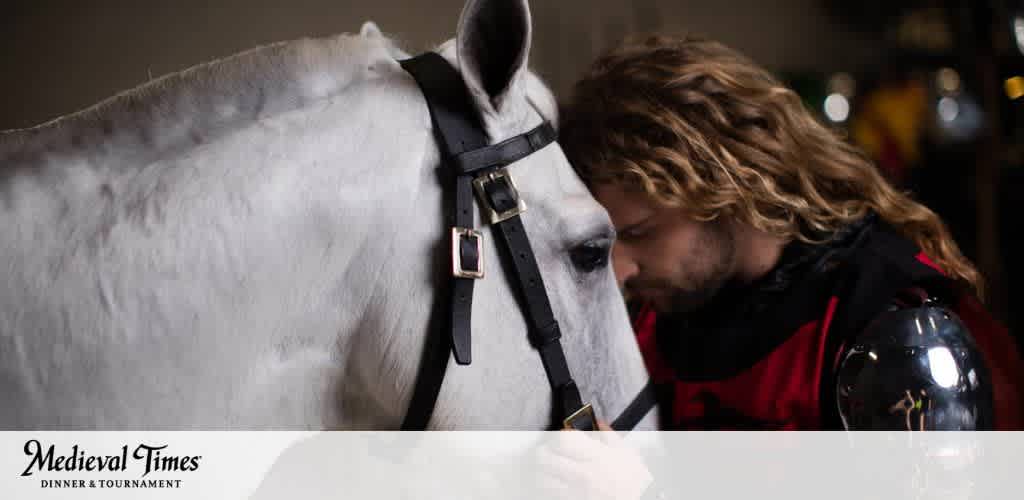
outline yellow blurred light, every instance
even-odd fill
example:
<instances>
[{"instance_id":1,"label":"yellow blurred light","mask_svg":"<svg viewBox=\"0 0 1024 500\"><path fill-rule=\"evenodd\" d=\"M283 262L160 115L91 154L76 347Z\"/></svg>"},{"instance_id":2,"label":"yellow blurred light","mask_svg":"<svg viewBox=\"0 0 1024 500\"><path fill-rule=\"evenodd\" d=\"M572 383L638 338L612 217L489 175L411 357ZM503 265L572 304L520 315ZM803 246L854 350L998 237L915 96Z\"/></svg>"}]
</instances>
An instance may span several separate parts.
<instances>
[{"instance_id":1,"label":"yellow blurred light","mask_svg":"<svg viewBox=\"0 0 1024 500\"><path fill-rule=\"evenodd\" d=\"M849 98L855 94L856 90L856 81L849 73L837 73L830 78L828 84L828 92L831 94L838 94L844 97Z\"/></svg>"},{"instance_id":2,"label":"yellow blurred light","mask_svg":"<svg viewBox=\"0 0 1024 500\"><path fill-rule=\"evenodd\" d=\"M936 76L938 86L942 93L946 95L950 95L959 93L961 82L960 77L957 71L951 68L946 67L939 70Z\"/></svg>"},{"instance_id":3,"label":"yellow blurred light","mask_svg":"<svg viewBox=\"0 0 1024 500\"><path fill-rule=\"evenodd\" d=\"M1004 81L1004 88L1007 96L1011 99L1017 99L1024 96L1024 77L1018 76L1014 76Z\"/></svg>"}]
</instances>

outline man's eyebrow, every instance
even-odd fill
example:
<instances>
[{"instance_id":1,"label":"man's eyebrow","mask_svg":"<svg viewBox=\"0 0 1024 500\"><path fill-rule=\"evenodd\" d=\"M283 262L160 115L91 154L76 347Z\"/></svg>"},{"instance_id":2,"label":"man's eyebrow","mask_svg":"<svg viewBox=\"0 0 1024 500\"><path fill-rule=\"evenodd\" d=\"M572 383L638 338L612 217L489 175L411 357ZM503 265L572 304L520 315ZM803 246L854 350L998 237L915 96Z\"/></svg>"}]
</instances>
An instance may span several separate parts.
<instances>
[{"instance_id":1,"label":"man's eyebrow","mask_svg":"<svg viewBox=\"0 0 1024 500\"><path fill-rule=\"evenodd\" d=\"M653 218L654 214L649 214L640 220L632 223L624 227L620 228L616 228L616 232L620 234L625 233L632 231L648 222Z\"/></svg>"}]
</instances>

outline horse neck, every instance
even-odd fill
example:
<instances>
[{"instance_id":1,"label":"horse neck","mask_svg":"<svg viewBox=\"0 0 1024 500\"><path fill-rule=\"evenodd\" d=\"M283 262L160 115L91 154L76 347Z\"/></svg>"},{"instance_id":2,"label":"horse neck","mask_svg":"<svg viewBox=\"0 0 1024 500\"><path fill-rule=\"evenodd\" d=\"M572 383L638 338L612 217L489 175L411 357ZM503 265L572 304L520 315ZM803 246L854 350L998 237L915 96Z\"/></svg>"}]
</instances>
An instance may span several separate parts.
<instances>
[{"instance_id":1,"label":"horse neck","mask_svg":"<svg viewBox=\"0 0 1024 500\"><path fill-rule=\"evenodd\" d=\"M127 169L136 169L162 159L186 153L256 121L302 108L344 92L351 85L364 79L375 64L390 60L391 42L384 37L341 36L285 42L268 45L162 77L106 100L86 109L31 128L0 132L0 173L43 173L52 179L65 166L71 164L88 169L101 176Z\"/></svg>"},{"instance_id":2,"label":"horse neck","mask_svg":"<svg viewBox=\"0 0 1024 500\"><path fill-rule=\"evenodd\" d=\"M13 180L0 178L0 211L0 228L20 230L6 241L22 265L10 279L66 291L48 296L36 317L18 317L25 325L55 331L60 319L47 312L65 310L78 326L77 337L102 344L117 335L133 337L113 345L155 345L146 338L168 339L210 356L173 363L154 352L136 352L138 359L152 359L153 371L203 373L229 358L239 365L218 367L210 380L237 380L242 387L274 387L274 377L308 373L321 361L326 367L308 382L317 388L343 379L344 389L373 386L387 408L397 408L399 391L380 386L397 362L377 367L351 362L369 352L387 351L384 360L401 360L415 349L407 343L422 336L408 325L424 324L433 293L431 250L443 231L422 220L442 222L440 192L432 165L437 162L426 110L410 105L420 94L388 54L337 47L367 41L342 37L270 49L297 51L293 63L313 69L285 78L266 68L271 82L296 91L251 90L217 99L205 97L218 87L204 88L198 75L191 80L197 88L168 92L168 82L109 101L89 111L33 129L8 133L2 139L3 166ZM246 405L275 400L258 394L238 397L237 419L248 422L272 421L275 409ZM308 60L310 50L342 59L328 66L342 68L334 74ZM248 115L220 116L216 104L247 101ZM212 66L200 72L213 82L226 73ZM197 401L216 391L216 382L209 388L195 387ZM190 417L214 425L223 414ZM224 88L245 88L243 75ZM308 89L319 89L324 98L308 98ZM194 115L177 111L190 101ZM131 422L132 415L120 415L111 421ZM203 141L188 142L197 128ZM316 413L328 425L339 421ZM264 363L278 371L254 369ZM343 392L324 387L323 395Z\"/></svg>"}]
</instances>

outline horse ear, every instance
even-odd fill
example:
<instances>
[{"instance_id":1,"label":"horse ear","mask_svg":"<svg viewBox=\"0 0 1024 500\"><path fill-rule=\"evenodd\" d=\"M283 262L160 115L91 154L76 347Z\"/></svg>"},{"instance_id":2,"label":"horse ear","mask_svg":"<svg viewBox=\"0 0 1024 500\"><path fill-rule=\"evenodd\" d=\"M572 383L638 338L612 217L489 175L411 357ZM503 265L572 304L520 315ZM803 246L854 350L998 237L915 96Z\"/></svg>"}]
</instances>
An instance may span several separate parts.
<instances>
[{"instance_id":1,"label":"horse ear","mask_svg":"<svg viewBox=\"0 0 1024 500\"><path fill-rule=\"evenodd\" d=\"M366 37L383 37L382 33L380 29L377 24L372 21L366 21L361 27L360 31L360 35Z\"/></svg>"},{"instance_id":2,"label":"horse ear","mask_svg":"<svg viewBox=\"0 0 1024 500\"><path fill-rule=\"evenodd\" d=\"M522 85L523 75L526 71L531 38L531 19L527 0L470 0L466 5L460 18L457 34L457 56L461 72L470 91L485 113L500 113L504 103L509 101L510 96L523 93Z\"/></svg>"}]
</instances>

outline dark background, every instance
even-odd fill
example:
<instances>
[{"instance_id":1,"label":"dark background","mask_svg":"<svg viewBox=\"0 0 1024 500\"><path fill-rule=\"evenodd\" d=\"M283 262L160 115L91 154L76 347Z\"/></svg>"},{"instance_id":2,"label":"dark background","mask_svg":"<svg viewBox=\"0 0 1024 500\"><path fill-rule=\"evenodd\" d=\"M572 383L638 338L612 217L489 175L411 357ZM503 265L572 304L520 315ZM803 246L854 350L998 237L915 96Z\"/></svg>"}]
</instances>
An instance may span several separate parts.
<instances>
[{"instance_id":1,"label":"dark background","mask_svg":"<svg viewBox=\"0 0 1024 500\"><path fill-rule=\"evenodd\" d=\"M534 40L530 63L561 97L591 59L629 32L700 33L735 47L788 81L824 119L870 153L894 182L911 191L948 222L964 252L977 263L989 282L987 303L994 313L1020 334L1024 315L1014 298L1021 275L1018 211L1024 179L1024 96L1024 53L1024 5L1018 0L941 1L757 0L534 0ZM155 77L269 42L358 30L364 20L373 20L411 52L427 49L453 36L462 0L222 0L218 1L0 0L0 129L32 126L77 110ZM831 101L832 121L824 111L827 97Z\"/></svg>"}]
</instances>

